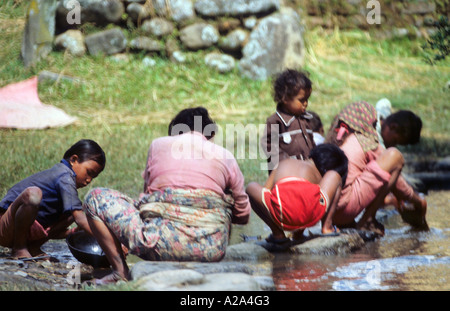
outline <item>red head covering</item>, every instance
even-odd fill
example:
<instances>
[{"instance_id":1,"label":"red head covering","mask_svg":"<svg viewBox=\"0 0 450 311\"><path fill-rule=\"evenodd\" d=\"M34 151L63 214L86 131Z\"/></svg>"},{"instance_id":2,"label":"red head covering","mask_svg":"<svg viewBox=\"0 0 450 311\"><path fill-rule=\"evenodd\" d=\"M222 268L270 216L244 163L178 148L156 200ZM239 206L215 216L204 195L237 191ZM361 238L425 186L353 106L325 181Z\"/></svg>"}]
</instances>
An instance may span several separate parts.
<instances>
[{"instance_id":1,"label":"red head covering","mask_svg":"<svg viewBox=\"0 0 450 311\"><path fill-rule=\"evenodd\" d=\"M353 103L344 107L338 115L338 119L347 124L349 128L353 130L364 152L378 148L378 136L375 128L377 119L377 113L375 108L371 105L366 102L362 101Z\"/></svg>"}]
</instances>

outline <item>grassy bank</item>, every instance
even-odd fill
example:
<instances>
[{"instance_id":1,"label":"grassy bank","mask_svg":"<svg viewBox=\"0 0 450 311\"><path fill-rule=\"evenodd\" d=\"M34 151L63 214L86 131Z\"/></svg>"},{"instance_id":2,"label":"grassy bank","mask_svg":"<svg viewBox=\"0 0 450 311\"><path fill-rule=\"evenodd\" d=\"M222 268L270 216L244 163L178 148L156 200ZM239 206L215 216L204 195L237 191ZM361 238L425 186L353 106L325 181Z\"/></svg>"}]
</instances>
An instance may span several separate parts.
<instances>
[{"instance_id":1,"label":"grassy bank","mask_svg":"<svg viewBox=\"0 0 450 311\"><path fill-rule=\"evenodd\" d=\"M93 138L105 149L107 156L106 170L90 185L112 187L136 197L143 187L140 174L144 167L148 147L152 139L166 134L168 122L180 109L200 105L205 106L223 129L228 124L262 124L275 109L271 94L271 81L253 81L240 77L238 70L222 75L203 65L204 52L189 53L186 64L176 65L163 58L155 57L156 65L152 67L142 66L143 54L132 55L129 63L116 62L110 58L85 56L78 59L60 52L52 52L47 60L30 69L24 69L20 60L20 50L25 11L23 5L14 8L11 1L0 1L0 86L26 79L44 70L65 74L82 79L82 83L56 82L45 82L39 85L39 96L44 103L54 105L79 118L77 124L63 128L25 131L2 129L0 133L0 196L4 195L9 187L21 179L33 173L50 167L60 159L67 148L81 138ZM390 99L395 109L410 109L421 116L424 124L422 143L408 150L435 157L450 155L450 90L444 88L450 78L450 60L431 66L424 62L421 55L421 40L376 40L371 34L358 31L345 32L335 31L327 33L318 30L308 32L306 38L307 50L305 66L313 82L313 92L310 102L310 109L319 112L327 129L334 115L346 104L356 100L365 100L373 104L383 96ZM238 159L247 182L254 180L263 182L267 174L259 169L260 159L250 159ZM88 190L82 189L81 196Z\"/></svg>"}]
</instances>

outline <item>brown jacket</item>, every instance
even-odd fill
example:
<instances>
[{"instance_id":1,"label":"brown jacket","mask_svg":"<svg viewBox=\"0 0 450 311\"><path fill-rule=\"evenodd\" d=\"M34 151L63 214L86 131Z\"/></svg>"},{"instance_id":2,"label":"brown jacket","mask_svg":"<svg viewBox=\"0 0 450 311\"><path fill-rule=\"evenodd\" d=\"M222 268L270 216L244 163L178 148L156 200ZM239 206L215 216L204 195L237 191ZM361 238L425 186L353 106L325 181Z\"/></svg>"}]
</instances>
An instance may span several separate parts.
<instances>
[{"instance_id":1,"label":"brown jacket","mask_svg":"<svg viewBox=\"0 0 450 311\"><path fill-rule=\"evenodd\" d=\"M266 126L261 142L264 151L268 157L269 168L269 172L277 167L279 161L288 158L295 158L303 160L308 158L311 149L315 147L313 136L313 132L309 126L308 122L313 116L307 112L299 117L287 114L280 111L279 110L267 119Z\"/></svg>"}]
</instances>

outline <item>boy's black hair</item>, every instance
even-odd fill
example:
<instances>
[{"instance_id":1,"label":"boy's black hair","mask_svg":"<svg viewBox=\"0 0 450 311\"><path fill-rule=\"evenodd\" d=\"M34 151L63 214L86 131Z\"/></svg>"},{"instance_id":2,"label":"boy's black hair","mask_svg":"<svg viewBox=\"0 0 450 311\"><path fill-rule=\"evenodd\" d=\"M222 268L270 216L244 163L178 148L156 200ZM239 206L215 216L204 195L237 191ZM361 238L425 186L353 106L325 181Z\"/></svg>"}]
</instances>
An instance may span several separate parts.
<instances>
[{"instance_id":1,"label":"boy's black hair","mask_svg":"<svg viewBox=\"0 0 450 311\"><path fill-rule=\"evenodd\" d=\"M396 132L404 137L406 141L406 144L417 144L420 140L420 135L422 127L422 122L420 118L415 114L411 111L407 110L400 110L388 116L383 122L383 126L389 125L396 124Z\"/></svg>"},{"instance_id":2,"label":"boy's black hair","mask_svg":"<svg viewBox=\"0 0 450 311\"><path fill-rule=\"evenodd\" d=\"M348 171L348 159L343 151L337 146L329 143L325 143L317 146L311 150L309 157L311 158L322 176L329 170L333 170L337 172L341 177L343 186L345 183Z\"/></svg>"},{"instance_id":3,"label":"boy's black hair","mask_svg":"<svg viewBox=\"0 0 450 311\"><path fill-rule=\"evenodd\" d=\"M285 101L293 98L299 93L301 89L310 90L312 89L312 82L308 77L308 73L291 69L287 69L276 76L276 78L273 84L273 96L274 100L278 105L282 105Z\"/></svg>"},{"instance_id":4,"label":"boy's black hair","mask_svg":"<svg viewBox=\"0 0 450 311\"><path fill-rule=\"evenodd\" d=\"M64 154L63 158L68 161L72 155L77 155L80 163L87 161L92 160L96 162L103 168L105 167L106 163L106 158L105 154L103 150L95 141L88 139L82 139L70 147Z\"/></svg>"},{"instance_id":5,"label":"boy's black hair","mask_svg":"<svg viewBox=\"0 0 450 311\"><path fill-rule=\"evenodd\" d=\"M211 139L215 134L217 130L217 126L214 121L210 118L209 114L206 108L202 107L198 107L194 108L188 108L181 111L173 118L169 125L168 132L170 136L178 135L190 131L195 131L199 132L204 135L207 139Z\"/></svg>"}]
</instances>

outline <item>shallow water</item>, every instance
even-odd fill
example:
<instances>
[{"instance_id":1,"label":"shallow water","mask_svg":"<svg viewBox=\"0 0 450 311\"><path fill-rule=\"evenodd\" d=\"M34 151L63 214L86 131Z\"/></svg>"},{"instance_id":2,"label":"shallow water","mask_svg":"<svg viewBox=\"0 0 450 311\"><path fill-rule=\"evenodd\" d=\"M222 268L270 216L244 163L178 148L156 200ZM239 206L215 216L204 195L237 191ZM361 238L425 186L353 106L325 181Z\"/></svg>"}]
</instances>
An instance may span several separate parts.
<instances>
[{"instance_id":1,"label":"shallow water","mask_svg":"<svg viewBox=\"0 0 450 311\"><path fill-rule=\"evenodd\" d=\"M400 216L394 211L386 211L384 221L386 229L385 236L373 242L367 242L364 248L353 253L345 255L312 256L289 254L276 254L272 262L272 274L277 291L319 290L337 290L341 291L368 290L417 290L446 291L450 290L450 191L432 191L427 196L428 206L427 219L430 231L416 231L402 221ZM230 244L242 242L241 234L265 237L270 233L269 229L256 215L252 215L250 223L245 226L233 226ZM64 263L76 262L64 240L52 240L45 244L42 249ZM130 264L139 260L128 257Z\"/></svg>"},{"instance_id":2,"label":"shallow water","mask_svg":"<svg viewBox=\"0 0 450 311\"><path fill-rule=\"evenodd\" d=\"M354 253L343 256L312 256L285 254L277 254L273 262L273 277L277 290L340 290L344 291L363 290L422 290L445 291L450 290L450 224L449 220L450 204L450 191L432 191L426 196L428 204L427 219L430 231L416 231L402 221L400 216L394 211L388 211L385 221L386 233L384 237L367 243L364 248ZM246 229L241 227L232 234L235 240L237 234L260 235L264 237L270 232L265 225L255 221Z\"/></svg>"}]
</instances>

